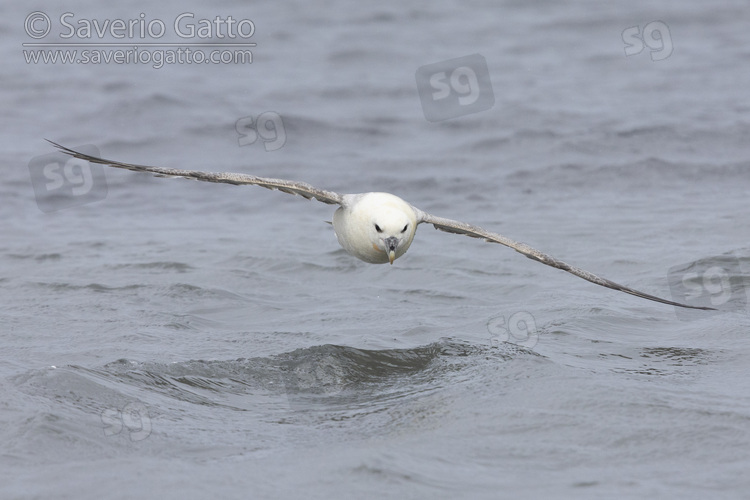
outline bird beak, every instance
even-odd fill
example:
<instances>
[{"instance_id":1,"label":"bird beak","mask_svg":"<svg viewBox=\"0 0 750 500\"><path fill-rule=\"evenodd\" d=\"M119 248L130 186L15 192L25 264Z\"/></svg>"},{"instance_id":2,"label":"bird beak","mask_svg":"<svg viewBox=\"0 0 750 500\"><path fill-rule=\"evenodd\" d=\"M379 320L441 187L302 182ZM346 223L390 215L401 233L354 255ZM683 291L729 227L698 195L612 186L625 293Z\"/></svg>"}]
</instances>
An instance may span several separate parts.
<instances>
[{"instance_id":1,"label":"bird beak","mask_svg":"<svg viewBox=\"0 0 750 500\"><path fill-rule=\"evenodd\" d=\"M398 246L399 242L398 238L394 237L388 237L384 241L386 247L386 251L388 255L391 266L396 258L395 251Z\"/></svg>"}]
</instances>

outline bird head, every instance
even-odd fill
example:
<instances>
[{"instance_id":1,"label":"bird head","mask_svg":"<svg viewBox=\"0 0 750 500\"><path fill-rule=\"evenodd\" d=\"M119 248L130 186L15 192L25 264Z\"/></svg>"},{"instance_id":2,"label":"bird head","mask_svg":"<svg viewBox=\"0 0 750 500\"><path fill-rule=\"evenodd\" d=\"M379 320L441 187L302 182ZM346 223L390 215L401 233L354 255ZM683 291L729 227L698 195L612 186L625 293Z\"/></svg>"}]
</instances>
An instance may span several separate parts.
<instances>
[{"instance_id":1,"label":"bird head","mask_svg":"<svg viewBox=\"0 0 750 500\"><path fill-rule=\"evenodd\" d=\"M369 231L370 239L374 249L384 252L391 265L396 258L401 256L408 249L414 236L416 225L415 221L404 212L390 207L386 207L375 215L372 220Z\"/></svg>"}]
</instances>

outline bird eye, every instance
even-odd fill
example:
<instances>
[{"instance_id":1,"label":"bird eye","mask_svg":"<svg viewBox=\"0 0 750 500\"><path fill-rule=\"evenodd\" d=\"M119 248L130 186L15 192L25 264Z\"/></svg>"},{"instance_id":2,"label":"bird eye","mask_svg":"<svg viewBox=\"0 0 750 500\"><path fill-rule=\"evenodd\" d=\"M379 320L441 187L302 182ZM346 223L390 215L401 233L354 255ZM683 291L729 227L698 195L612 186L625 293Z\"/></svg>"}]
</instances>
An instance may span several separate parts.
<instances>
[{"instance_id":1,"label":"bird eye","mask_svg":"<svg viewBox=\"0 0 750 500\"><path fill-rule=\"evenodd\" d=\"M382 233L382 229L380 228L378 224L375 224L375 228L378 233Z\"/></svg>"},{"instance_id":2,"label":"bird eye","mask_svg":"<svg viewBox=\"0 0 750 500\"><path fill-rule=\"evenodd\" d=\"M402 233L406 232L407 228L408 228L408 224L406 225L405 225L401 232Z\"/></svg>"}]
</instances>

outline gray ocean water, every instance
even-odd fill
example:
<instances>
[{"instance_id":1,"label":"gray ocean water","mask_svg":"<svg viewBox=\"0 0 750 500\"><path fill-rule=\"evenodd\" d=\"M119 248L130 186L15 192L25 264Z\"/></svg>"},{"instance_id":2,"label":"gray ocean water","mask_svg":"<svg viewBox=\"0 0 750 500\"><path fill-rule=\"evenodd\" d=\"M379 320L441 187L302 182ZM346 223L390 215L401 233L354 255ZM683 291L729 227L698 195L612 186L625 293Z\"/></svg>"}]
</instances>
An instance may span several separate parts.
<instances>
[{"instance_id":1,"label":"gray ocean water","mask_svg":"<svg viewBox=\"0 0 750 500\"><path fill-rule=\"evenodd\" d=\"M0 193L0 498L747 498L750 493L750 321L748 317L750 154L750 12L743 1L517 2L227 2L164 2L149 7L129 1L106 7L86 0L51 6L1 5L3 171ZM432 213L481 225L602 276L668 299L720 309L693 313L602 288L501 247L421 226L410 251L391 266L364 264L341 250L330 226L333 207L264 189L210 184L65 163L44 138L127 162L295 179L340 192L389 191ZM177 46L146 44L189 44L194 52L218 50L229 61L237 48L219 44L254 43L251 62L153 62ZM27 62L27 58L66 50L139 53L148 62ZM105 30L133 21L134 33L88 31L94 20ZM163 37L139 36L141 27L166 30Z\"/></svg>"}]
</instances>

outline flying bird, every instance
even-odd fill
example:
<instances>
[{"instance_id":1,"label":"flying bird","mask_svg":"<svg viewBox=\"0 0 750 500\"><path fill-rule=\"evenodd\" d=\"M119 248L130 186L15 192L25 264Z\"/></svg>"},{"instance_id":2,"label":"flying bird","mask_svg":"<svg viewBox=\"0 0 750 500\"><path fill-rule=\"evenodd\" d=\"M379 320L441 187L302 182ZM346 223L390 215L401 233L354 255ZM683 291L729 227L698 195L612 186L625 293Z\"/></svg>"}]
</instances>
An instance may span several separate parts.
<instances>
[{"instance_id":1,"label":"flying bird","mask_svg":"<svg viewBox=\"0 0 750 500\"><path fill-rule=\"evenodd\" d=\"M180 177L202 181L240 185L255 185L339 206L333 216L332 224L339 243L348 253L366 262L376 264L389 262L391 264L408 250L414 238L418 225L422 223L430 224L439 230L481 239L506 246L533 260L568 272L592 283L649 300L679 307L695 309L714 310L710 307L694 306L668 300L627 287L566 263L539 251L525 244L471 224L432 215L417 208L391 193L373 192L354 194L342 194L318 188L303 182L258 177L246 174L195 171L130 164L91 156L63 146L52 141L48 141L64 153L93 163L140 172L148 172L160 177Z\"/></svg>"}]
</instances>

